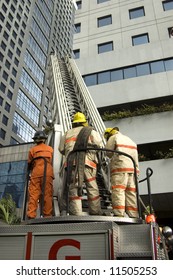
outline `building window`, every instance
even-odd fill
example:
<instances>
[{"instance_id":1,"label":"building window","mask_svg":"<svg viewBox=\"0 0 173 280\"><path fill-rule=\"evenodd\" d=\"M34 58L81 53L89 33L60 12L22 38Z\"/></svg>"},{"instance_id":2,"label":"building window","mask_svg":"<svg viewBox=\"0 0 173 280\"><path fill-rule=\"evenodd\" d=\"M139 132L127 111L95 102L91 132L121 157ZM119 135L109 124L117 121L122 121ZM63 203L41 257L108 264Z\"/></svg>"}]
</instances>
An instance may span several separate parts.
<instances>
[{"instance_id":1,"label":"building window","mask_svg":"<svg viewBox=\"0 0 173 280\"><path fill-rule=\"evenodd\" d=\"M110 78L110 71L105 72L99 73L98 74L98 84L105 83L107 83L111 81Z\"/></svg>"},{"instance_id":2,"label":"building window","mask_svg":"<svg viewBox=\"0 0 173 280\"><path fill-rule=\"evenodd\" d=\"M19 114L15 112L15 113L13 121L12 131L16 134L26 142L31 142L33 141L32 138L35 132L35 130L22 118Z\"/></svg>"},{"instance_id":3,"label":"building window","mask_svg":"<svg viewBox=\"0 0 173 280\"><path fill-rule=\"evenodd\" d=\"M0 131L0 138L4 140L5 139L6 131L1 128Z\"/></svg>"},{"instance_id":4,"label":"building window","mask_svg":"<svg viewBox=\"0 0 173 280\"><path fill-rule=\"evenodd\" d=\"M15 78L17 76L17 72L15 68L12 68L12 73Z\"/></svg>"},{"instance_id":5,"label":"building window","mask_svg":"<svg viewBox=\"0 0 173 280\"><path fill-rule=\"evenodd\" d=\"M144 64L141 64L136 66L137 76L149 75L150 73L150 68L148 63Z\"/></svg>"},{"instance_id":6,"label":"building window","mask_svg":"<svg viewBox=\"0 0 173 280\"><path fill-rule=\"evenodd\" d=\"M164 62L162 61L158 61L150 63L151 71L152 74L163 72L165 71L164 64Z\"/></svg>"},{"instance_id":7,"label":"building window","mask_svg":"<svg viewBox=\"0 0 173 280\"><path fill-rule=\"evenodd\" d=\"M132 44L133 46L143 44L149 43L149 38L148 33L144 34L141 34L136 36L132 36Z\"/></svg>"},{"instance_id":8,"label":"building window","mask_svg":"<svg viewBox=\"0 0 173 280\"><path fill-rule=\"evenodd\" d=\"M8 70L9 69L10 69L11 64L10 63L7 59L5 62L5 65Z\"/></svg>"},{"instance_id":9,"label":"building window","mask_svg":"<svg viewBox=\"0 0 173 280\"><path fill-rule=\"evenodd\" d=\"M0 86L0 91L4 93L5 93L6 87L1 81Z\"/></svg>"},{"instance_id":10,"label":"building window","mask_svg":"<svg viewBox=\"0 0 173 280\"><path fill-rule=\"evenodd\" d=\"M8 54L9 58L12 58L13 54L10 50L8 50Z\"/></svg>"},{"instance_id":11,"label":"building window","mask_svg":"<svg viewBox=\"0 0 173 280\"><path fill-rule=\"evenodd\" d=\"M165 11L173 9L173 0L166 0L168 1L163 1L162 3L163 7L164 12Z\"/></svg>"},{"instance_id":12,"label":"building window","mask_svg":"<svg viewBox=\"0 0 173 280\"><path fill-rule=\"evenodd\" d=\"M23 68L20 80L20 82L25 90L28 91L29 95L33 97L32 98L40 105L42 100L42 92L40 88L38 86L25 70Z\"/></svg>"},{"instance_id":13,"label":"building window","mask_svg":"<svg viewBox=\"0 0 173 280\"><path fill-rule=\"evenodd\" d=\"M14 30L12 33L12 35L14 38L15 40L17 38L17 34Z\"/></svg>"},{"instance_id":14,"label":"building window","mask_svg":"<svg viewBox=\"0 0 173 280\"><path fill-rule=\"evenodd\" d=\"M19 89L17 98L16 105L37 127L39 123L40 112L39 109L35 106L33 102L31 102L29 98Z\"/></svg>"},{"instance_id":15,"label":"building window","mask_svg":"<svg viewBox=\"0 0 173 280\"><path fill-rule=\"evenodd\" d=\"M13 13L15 13L15 8L12 4L11 7L10 7Z\"/></svg>"},{"instance_id":16,"label":"building window","mask_svg":"<svg viewBox=\"0 0 173 280\"><path fill-rule=\"evenodd\" d=\"M0 51L0 61L3 62L4 56Z\"/></svg>"},{"instance_id":17,"label":"building window","mask_svg":"<svg viewBox=\"0 0 173 280\"><path fill-rule=\"evenodd\" d=\"M17 30L19 29L19 25L16 21L14 25Z\"/></svg>"},{"instance_id":18,"label":"building window","mask_svg":"<svg viewBox=\"0 0 173 280\"><path fill-rule=\"evenodd\" d=\"M130 9L129 12L129 18L132 19L140 17L145 16L145 12L144 7L138 7L140 8Z\"/></svg>"},{"instance_id":19,"label":"building window","mask_svg":"<svg viewBox=\"0 0 173 280\"><path fill-rule=\"evenodd\" d=\"M112 16L110 15L102 17L101 17L97 19L97 26L100 27L112 24Z\"/></svg>"},{"instance_id":20,"label":"building window","mask_svg":"<svg viewBox=\"0 0 173 280\"><path fill-rule=\"evenodd\" d=\"M0 95L0 104L2 107L3 103L3 99Z\"/></svg>"},{"instance_id":21,"label":"building window","mask_svg":"<svg viewBox=\"0 0 173 280\"><path fill-rule=\"evenodd\" d=\"M113 42L111 41L112 42L103 43L98 45L98 53L100 54L101 53L108 52L113 50Z\"/></svg>"},{"instance_id":22,"label":"building window","mask_svg":"<svg viewBox=\"0 0 173 280\"><path fill-rule=\"evenodd\" d=\"M169 27L171 28L168 28L168 33L170 38L173 38L173 27Z\"/></svg>"},{"instance_id":23,"label":"building window","mask_svg":"<svg viewBox=\"0 0 173 280\"><path fill-rule=\"evenodd\" d=\"M1 45L2 48L5 52L6 48L6 45L2 40Z\"/></svg>"},{"instance_id":24,"label":"building window","mask_svg":"<svg viewBox=\"0 0 173 280\"><path fill-rule=\"evenodd\" d=\"M0 19L3 23L5 19L5 18L3 14L0 12Z\"/></svg>"},{"instance_id":25,"label":"building window","mask_svg":"<svg viewBox=\"0 0 173 280\"><path fill-rule=\"evenodd\" d=\"M20 143L12 137L11 137L10 141L10 145L15 145Z\"/></svg>"},{"instance_id":26,"label":"building window","mask_svg":"<svg viewBox=\"0 0 173 280\"><path fill-rule=\"evenodd\" d=\"M7 95L7 97L11 100L12 100L13 94L10 90L8 90Z\"/></svg>"},{"instance_id":27,"label":"building window","mask_svg":"<svg viewBox=\"0 0 173 280\"><path fill-rule=\"evenodd\" d=\"M100 4L106 2L111 0L97 0L97 4Z\"/></svg>"},{"instance_id":28,"label":"building window","mask_svg":"<svg viewBox=\"0 0 173 280\"><path fill-rule=\"evenodd\" d=\"M6 26L9 31L11 30L11 26L7 21Z\"/></svg>"},{"instance_id":29,"label":"building window","mask_svg":"<svg viewBox=\"0 0 173 280\"><path fill-rule=\"evenodd\" d=\"M2 9L6 14L7 10L7 8L3 3L2 5Z\"/></svg>"},{"instance_id":30,"label":"building window","mask_svg":"<svg viewBox=\"0 0 173 280\"><path fill-rule=\"evenodd\" d=\"M111 79L112 83L114 81L122 80L123 78L123 70L112 70L111 73Z\"/></svg>"},{"instance_id":31,"label":"building window","mask_svg":"<svg viewBox=\"0 0 173 280\"><path fill-rule=\"evenodd\" d=\"M169 59L164 61L166 71L172 71L173 69L173 59Z\"/></svg>"},{"instance_id":32,"label":"building window","mask_svg":"<svg viewBox=\"0 0 173 280\"><path fill-rule=\"evenodd\" d=\"M128 67L124 69L124 79L126 79L136 77L136 67L134 66L130 66L132 67Z\"/></svg>"},{"instance_id":33,"label":"building window","mask_svg":"<svg viewBox=\"0 0 173 280\"><path fill-rule=\"evenodd\" d=\"M76 25L75 23L75 33L80 33L81 31L81 23L77 23Z\"/></svg>"},{"instance_id":34,"label":"building window","mask_svg":"<svg viewBox=\"0 0 173 280\"><path fill-rule=\"evenodd\" d=\"M97 83L97 74L90 74L92 75L88 75L84 77L84 80L87 86L90 86L98 84Z\"/></svg>"},{"instance_id":35,"label":"building window","mask_svg":"<svg viewBox=\"0 0 173 280\"><path fill-rule=\"evenodd\" d=\"M5 110L8 112L10 112L10 108L11 108L10 104L6 102L5 105Z\"/></svg>"},{"instance_id":36,"label":"building window","mask_svg":"<svg viewBox=\"0 0 173 280\"><path fill-rule=\"evenodd\" d=\"M91 86L99 84L112 82L117 81L124 79L130 79L128 78L138 77L146 75L150 75L152 74L159 73L167 71L173 71L173 58L168 58L164 60L155 61L151 61L151 62L134 65L133 65L119 69L113 69L102 72L95 73L84 76L83 77L84 80L87 86Z\"/></svg>"},{"instance_id":37,"label":"building window","mask_svg":"<svg viewBox=\"0 0 173 280\"><path fill-rule=\"evenodd\" d=\"M3 71L3 73L2 77L7 81L8 79L8 73L5 71Z\"/></svg>"},{"instance_id":38,"label":"building window","mask_svg":"<svg viewBox=\"0 0 173 280\"><path fill-rule=\"evenodd\" d=\"M14 59L14 63L17 67L19 63L19 60L16 58Z\"/></svg>"},{"instance_id":39,"label":"building window","mask_svg":"<svg viewBox=\"0 0 173 280\"><path fill-rule=\"evenodd\" d=\"M8 17L12 23L13 20L13 17L11 13L9 13Z\"/></svg>"},{"instance_id":40,"label":"building window","mask_svg":"<svg viewBox=\"0 0 173 280\"><path fill-rule=\"evenodd\" d=\"M79 59L80 57L80 49L75 49L77 50L73 50L74 55L75 59Z\"/></svg>"},{"instance_id":41,"label":"building window","mask_svg":"<svg viewBox=\"0 0 173 280\"><path fill-rule=\"evenodd\" d=\"M9 36L7 32L5 31L4 30L3 37L4 37L7 42L9 37Z\"/></svg>"},{"instance_id":42,"label":"building window","mask_svg":"<svg viewBox=\"0 0 173 280\"><path fill-rule=\"evenodd\" d=\"M7 126L8 122L8 119L4 114L2 118L2 123Z\"/></svg>"},{"instance_id":43,"label":"building window","mask_svg":"<svg viewBox=\"0 0 173 280\"><path fill-rule=\"evenodd\" d=\"M12 39L10 42L10 46L14 49L15 45L14 41Z\"/></svg>"},{"instance_id":44,"label":"building window","mask_svg":"<svg viewBox=\"0 0 173 280\"><path fill-rule=\"evenodd\" d=\"M19 48L16 49L16 53L19 57L21 53L21 51L19 49Z\"/></svg>"},{"instance_id":45,"label":"building window","mask_svg":"<svg viewBox=\"0 0 173 280\"><path fill-rule=\"evenodd\" d=\"M22 48L23 43L21 39L19 37L18 42L19 46L21 46Z\"/></svg>"},{"instance_id":46,"label":"building window","mask_svg":"<svg viewBox=\"0 0 173 280\"><path fill-rule=\"evenodd\" d=\"M12 79L10 79L10 85L13 89L15 86L15 81Z\"/></svg>"},{"instance_id":47,"label":"building window","mask_svg":"<svg viewBox=\"0 0 173 280\"><path fill-rule=\"evenodd\" d=\"M82 1L77 1L76 4L78 9L81 9L82 7Z\"/></svg>"}]
</instances>

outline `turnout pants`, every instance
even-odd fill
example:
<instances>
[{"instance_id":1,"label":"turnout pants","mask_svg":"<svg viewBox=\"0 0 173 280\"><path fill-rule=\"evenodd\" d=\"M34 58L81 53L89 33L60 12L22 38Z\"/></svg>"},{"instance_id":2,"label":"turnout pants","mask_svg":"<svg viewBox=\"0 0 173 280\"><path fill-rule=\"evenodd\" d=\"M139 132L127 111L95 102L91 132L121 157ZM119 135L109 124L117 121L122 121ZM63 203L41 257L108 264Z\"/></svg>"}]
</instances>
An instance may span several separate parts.
<instances>
[{"instance_id":1,"label":"turnout pants","mask_svg":"<svg viewBox=\"0 0 173 280\"><path fill-rule=\"evenodd\" d=\"M135 185L134 174L132 173L116 173L111 176L112 194L112 203L113 211L114 215L119 216L124 216L125 212L127 213L129 217L139 217L138 212L137 204L136 189Z\"/></svg>"},{"instance_id":2,"label":"turnout pants","mask_svg":"<svg viewBox=\"0 0 173 280\"><path fill-rule=\"evenodd\" d=\"M102 211L101 210L99 191L96 180L96 169L90 168L92 167L85 166L84 173L84 181L86 185L87 195L88 199L89 213L91 215L101 215ZM82 215L82 197L78 196L78 182L77 177L74 181L75 170L73 170L72 179L72 183L70 184L69 195L69 210L71 215Z\"/></svg>"}]
</instances>

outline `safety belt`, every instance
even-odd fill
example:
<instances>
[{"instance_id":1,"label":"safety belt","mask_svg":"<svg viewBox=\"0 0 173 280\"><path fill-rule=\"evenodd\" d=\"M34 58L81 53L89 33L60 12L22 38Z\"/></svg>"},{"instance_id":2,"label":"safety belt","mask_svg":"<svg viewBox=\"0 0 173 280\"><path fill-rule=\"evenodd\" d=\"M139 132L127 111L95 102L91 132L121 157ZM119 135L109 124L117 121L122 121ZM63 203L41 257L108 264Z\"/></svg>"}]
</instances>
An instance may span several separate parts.
<instances>
[{"instance_id":1,"label":"safety belt","mask_svg":"<svg viewBox=\"0 0 173 280\"><path fill-rule=\"evenodd\" d=\"M82 128L77 137L77 139L73 149L73 151L78 150L85 150L80 152L78 151L74 152L70 158L69 163L70 166L69 167L71 172L70 173L70 178L67 179L71 180L72 169L73 167L74 162L75 162L76 168L75 176L74 180L78 174L78 195L81 196L82 196L82 187L84 179L84 175L85 159L86 151L85 149L87 148L88 142L89 137L93 128L89 126Z\"/></svg>"}]
</instances>

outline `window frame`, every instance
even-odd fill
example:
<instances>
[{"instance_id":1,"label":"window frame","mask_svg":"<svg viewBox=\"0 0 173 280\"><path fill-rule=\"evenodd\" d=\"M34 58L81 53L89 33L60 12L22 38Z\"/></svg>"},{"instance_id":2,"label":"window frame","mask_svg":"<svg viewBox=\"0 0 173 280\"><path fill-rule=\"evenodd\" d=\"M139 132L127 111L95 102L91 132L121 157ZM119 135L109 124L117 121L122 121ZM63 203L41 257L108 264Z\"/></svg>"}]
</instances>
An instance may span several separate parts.
<instances>
[{"instance_id":1,"label":"window frame","mask_svg":"<svg viewBox=\"0 0 173 280\"><path fill-rule=\"evenodd\" d=\"M144 6L141 6L136 8L130 9L129 10L129 18L130 20L133 19L139 18L145 16L145 11ZM132 16L133 11L134 13L137 12L139 12L141 10L143 13L142 15Z\"/></svg>"},{"instance_id":2,"label":"window frame","mask_svg":"<svg viewBox=\"0 0 173 280\"><path fill-rule=\"evenodd\" d=\"M113 24L112 23L112 15L110 15L112 14L108 15L97 18L97 26L98 28L103 27L109 25ZM109 22L106 22L107 19ZM110 22L109 20L110 18Z\"/></svg>"},{"instance_id":3,"label":"window frame","mask_svg":"<svg viewBox=\"0 0 173 280\"><path fill-rule=\"evenodd\" d=\"M80 1L76 1L76 3L78 10L82 8L82 0Z\"/></svg>"},{"instance_id":4,"label":"window frame","mask_svg":"<svg viewBox=\"0 0 173 280\"><path fill-rule=\"evenodd\" d=\"M101 4L109 1L111 0L97 0L97 4Z\"/></svg>"},{"instance_id":5,"label":"window frame","mask_svg":"<svg viewBox=\"0 0 173 280\"><path fill-rule=\"evenodd\" d=\"M74 24L75 30L75 34L77 34L81 32L81 23L76 23Z\"/></svg>"},{"instance_id":6,"label":"window frame","mask_svg":"<svg viewBox=\"0 0 173 280\"><path fill-rule=\"evenodd\" d=\"M166 11L172 10L173 8L173 0L165 0L167 1L162 1L163 10ZM170 9L169 7L169 3L172 3L172 7ZM168 5L166 8L167 3Z\"/></svg>"},{"instance_id":7,"label":"window frame","mask_svg":"<svg viewBox=\"0 0 173 280\"><path fill-rule=\"evenodd\" d=\"M144 34L140 34L132 36L132 46L136 46L149 43L150 42L149 39L149 34L147 33L142 33ZM137 41L135 44L135 39L137 39L142 38L142 37L147 39L147 40L141 43L137 43Z\"/></svg>"},{"instance_id":8,"label":"window frame","mask_svg":"<svg viewBox=\"0 0 173 280\"><path fill-rule=\"evenodd\" d=\"M106 52L113 51L114 50L113 45L113 41L111 41L107 42L98 44L98 54L101 54ZM100 51L100 48L106 46L107 46L110 45L111 47L111 49L110 50Z\"/></svg>"},{"instance_id":9,"label":"window frame","mask_svg":"<svg viewBox=\"0 0 173 280\"><path fill-rule=\"evenodd\" d=\"M79 59L80 57L80 49L76 49L74 50L73 51L73 52L75 59ZM76 55L77 53L77 57Z\"/></svg>"}]
</instances>

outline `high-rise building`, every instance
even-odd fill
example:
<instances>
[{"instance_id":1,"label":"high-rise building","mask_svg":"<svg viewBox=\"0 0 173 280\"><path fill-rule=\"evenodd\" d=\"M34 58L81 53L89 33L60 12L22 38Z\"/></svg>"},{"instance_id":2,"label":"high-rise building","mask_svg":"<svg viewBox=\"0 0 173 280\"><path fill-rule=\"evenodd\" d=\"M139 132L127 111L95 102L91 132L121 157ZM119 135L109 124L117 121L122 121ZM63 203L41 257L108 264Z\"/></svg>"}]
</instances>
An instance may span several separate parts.
<instances>
[{"instance_id":1,"label":"high-rise building","mask_svg":"<svg viewBox=\"0 0 173 280\"><path fill-rule=\"evenodd\" d=\"M43 0L1 0L0 3L0 144L1 146L32 141L32 137L36 129L44 127L46 120L51 116L51 110L49 107L50 94L49 90L48 73L49 69L50 53L54 52L61 57L72 54L72 42L74 26L74 18L75 4L73 0L51 0L47 1Z\"/></svg>"},{"instance_id":2,"label":"high-rise building","mask_svg":"<svg viewBox=\"0 0 173 280\"><path fill-rule=\"evenodd\" d=\"M97 107L104 119L107 127L119 126L121 132L129 136L138 144L141 174L139 180L145 178L148 166L153 170L153 174L150 178L151 182L151 189L154 206L160 218L163 217L173 217L173 209L172 205L173 193L173 186L171 173L173 169L173 155L173 95L173 0L87 0L75 1L78 7L75 18L75 30L73 50L76 62ZM146 181L140 184L140 192L145 200L146 206L148 202L145 196L147 192Z\"/></svg>"}]
</instances>

